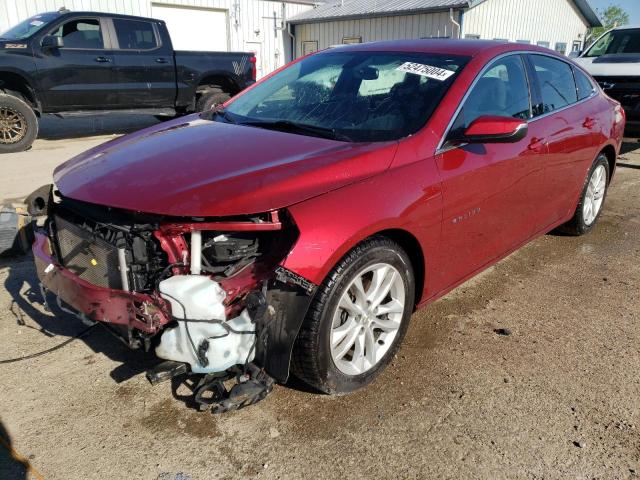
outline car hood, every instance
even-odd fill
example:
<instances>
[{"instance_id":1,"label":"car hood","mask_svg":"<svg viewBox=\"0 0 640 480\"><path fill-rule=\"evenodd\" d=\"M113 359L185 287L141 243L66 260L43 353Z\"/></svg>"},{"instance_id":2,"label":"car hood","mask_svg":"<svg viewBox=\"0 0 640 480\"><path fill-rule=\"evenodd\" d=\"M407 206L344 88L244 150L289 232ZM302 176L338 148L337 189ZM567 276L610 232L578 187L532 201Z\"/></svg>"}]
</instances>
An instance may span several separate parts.
<instances>
[{"instance_id":1,"label":"car hood","mask_svg":"<svg viewBox=\"0 0 640 480\"><path fill-rule=\"evenodd\" d=\"M287 206L377 174L388 168L397 148L397 142L357 144L211 121L193 115L142 130L96 147L60 165L54 172L54 182L63 196L82 201L135 211L176 216L228 216L263 212Z\"/></svg>"},{"instance_id":2,"label":"car hood","mask_svg":"<svg viewBox=\"0 0 640 480\"><path fill-rule=\"evenodd\" d=\"M640 56L632 55L604 55L600 57L581 57L573 59L593 76L621 76L625 77L640 76Z\"/></svg>"}]
</instances>

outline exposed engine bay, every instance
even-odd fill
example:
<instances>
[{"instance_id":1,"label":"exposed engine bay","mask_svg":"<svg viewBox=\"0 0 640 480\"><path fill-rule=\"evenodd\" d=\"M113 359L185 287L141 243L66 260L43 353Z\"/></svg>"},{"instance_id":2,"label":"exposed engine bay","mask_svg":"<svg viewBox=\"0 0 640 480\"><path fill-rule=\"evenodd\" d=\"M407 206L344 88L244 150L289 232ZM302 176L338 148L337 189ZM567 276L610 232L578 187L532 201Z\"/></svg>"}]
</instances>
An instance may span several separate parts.
<instances>
[{"instance_id":1,"label":"exposed engine bay","mask_svg":"<svg viewBox=\"0 0 640 480\"><path fill-rule=\"evenodd\" d=\"M34 250L43 292L50 291L83 321L99 321L132 348L154 349L157 356L164 360L146 375L153 384L184 374L198 375L193 397L201 407L217 413L249 405L265 397L272 389L275 380L286 381L293 341L316 286L279 265L297 240L297 228L285 210L235 218L179 218L125 211L66 198L52 188L47 199L40 199L41 212ZM38 245L44 253L38 256Z\"/></svg>"}]
</instances>

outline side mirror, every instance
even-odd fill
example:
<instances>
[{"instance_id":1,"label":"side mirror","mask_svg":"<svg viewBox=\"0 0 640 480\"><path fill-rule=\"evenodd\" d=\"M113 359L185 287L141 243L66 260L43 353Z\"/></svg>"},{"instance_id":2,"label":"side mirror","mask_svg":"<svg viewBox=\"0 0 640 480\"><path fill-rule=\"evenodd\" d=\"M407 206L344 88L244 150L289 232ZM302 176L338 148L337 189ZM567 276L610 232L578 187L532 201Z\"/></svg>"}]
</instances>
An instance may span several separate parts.
<instances>
[{"instance_id":1,"label":"side mirror","mask_svg":"<svg viewBox=\"0 0 640 480\"><path fill-rule=\"evenodd\" d=\"M495 116L482 116L473 121L463 134L462 142L467 143L515 143L526 137L528 130L528 123L524 120L511 117Z\"/></svg>"},{"instance_id":2,"label":"side mirror","mask_svg":"<svg viewBox=\"0 0 640 480\"><path fill-rule=\"evenodd\" d=\"M61 48L65 45L62 37L49 35L42 38L42 48L45 50L49 50Z\"/></svg>"},{"instance_id":3,"label":"side mirror","mask_svg":"<svg viewBox=\"0 0 640 480\"><path fill-rule=\"evenodd\" d=\"M582 51L571 51L568 56L570 58L577 58L581 55Z\"/></svg>"}]
</instances>

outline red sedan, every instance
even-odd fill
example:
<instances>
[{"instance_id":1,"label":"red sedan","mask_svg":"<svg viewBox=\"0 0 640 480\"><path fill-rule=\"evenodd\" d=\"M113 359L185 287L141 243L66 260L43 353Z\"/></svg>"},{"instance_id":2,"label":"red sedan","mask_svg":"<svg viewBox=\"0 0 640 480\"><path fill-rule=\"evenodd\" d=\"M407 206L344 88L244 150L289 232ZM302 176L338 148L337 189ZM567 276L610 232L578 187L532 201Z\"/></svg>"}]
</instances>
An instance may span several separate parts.
<instances>
[{"instance_id":1,"label":"red sedan","mask_svg":"<svg viewBox=\"0 0 640 480\"><path fill-rule=\"evenodd\" d=\"M73 159L56 169L46 220L33 247L42 285L86 319L104 322L135 346L155 347L156 354L167 361L149 375L153 381L186 371L203 375L196 399L218 411L255 402L269 391L274 380L285 382L290 372L323 392L341 394L370 383L391 360L406 332L411 314L538 236L557 228L577 236L592 230L602 209L622 141L625 119L621 105L606 96L583 68L547 49L517 44L439 39L385 42L336 47L293 62L214 110L177 119L106 143ZM228 392L218 380L233 377L239 382Z\"/></svg>"}]
</instances>

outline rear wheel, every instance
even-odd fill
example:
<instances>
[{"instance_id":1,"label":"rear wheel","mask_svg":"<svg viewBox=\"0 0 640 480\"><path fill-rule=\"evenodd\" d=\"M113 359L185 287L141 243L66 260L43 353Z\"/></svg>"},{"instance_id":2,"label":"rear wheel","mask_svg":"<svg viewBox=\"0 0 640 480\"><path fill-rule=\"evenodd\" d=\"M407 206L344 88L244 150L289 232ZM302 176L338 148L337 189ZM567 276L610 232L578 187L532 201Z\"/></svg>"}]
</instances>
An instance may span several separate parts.
<instances>
[{"instance_id":1,"label":"rear wheel","mask_svg":"<svg viewBox=\"0 0 640 480\"><path fill-rule=\"evenodd\" d=\"M211 88L206 90L205 90L200 94L196 103L196 111L200 112L210 110L216 106L225 102L232 96L228 93L224 92L218 88Z\"/></svg>"},{"instance_id":2,"label":"rear wheel","mask_svg":"<svg viewBox=\"0 0 640 480\"><path fill-rule=\"evenodd\" d=\"M608 159L602 152L596 159L588 173L586 181L580 199L573 217L570 221L560 227L560 231L577 236L582 235L590 231L596 223L602 210L608 188L610 175Z\"/></svg>"},{"instance_id":3,"label":"rear wheel","mask_svg":"<svg viewBox=\"0 0 640 480\"><path fill-rule=\"evenodd\" d=\"M29 105L21 99L15 96L6 94L0 94L0 153L12 153L22 151L28 149L36 138L38 130L38 124L36 115Z\"/></svg>"},{"instance_id":4,"label":"rear wheel","mask_svg":"<svg viewBox=\"0 0 640 480\"><path fill-rule=\"evenodd\" d=\"M376 236L364 241L347 254L332 271L318 290L296 341L292 365L294 374L310 385L326 393L339 394L349 393L372 382L393 357L405 335L414 304L415 290L414 274L408 257L399 245L385 237Z\"/></svg>"}]
</instances>

